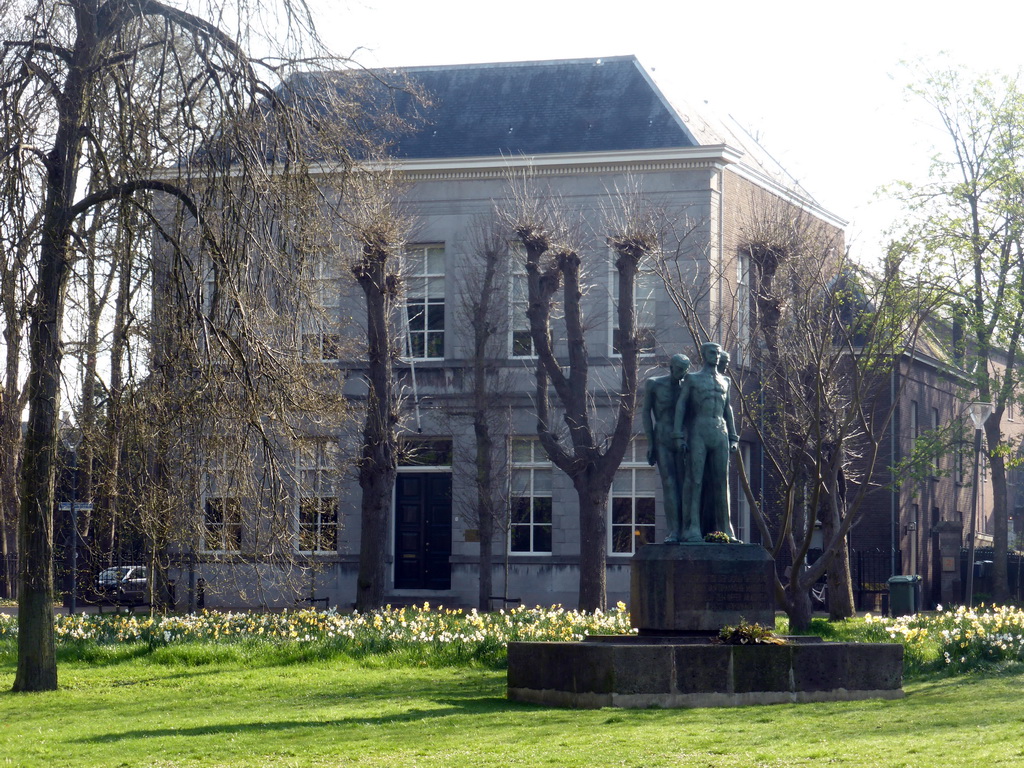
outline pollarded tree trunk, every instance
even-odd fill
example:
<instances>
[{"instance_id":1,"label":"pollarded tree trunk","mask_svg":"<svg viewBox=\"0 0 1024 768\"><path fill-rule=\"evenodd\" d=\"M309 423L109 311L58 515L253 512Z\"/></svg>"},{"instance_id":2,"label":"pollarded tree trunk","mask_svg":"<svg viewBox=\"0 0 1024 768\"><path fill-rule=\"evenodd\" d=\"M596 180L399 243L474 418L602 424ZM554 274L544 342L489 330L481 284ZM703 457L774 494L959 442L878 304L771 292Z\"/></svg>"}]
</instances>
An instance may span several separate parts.
<instances>
[{"instance_id":1,"label":"pollarded tree trunk","mask_svg":"<svg viewBox=\"0 0 1024 768\"><path fill-rule=\"evenodd\" d=\"M790 624L790 629L795 632L805 632L811 627L812 605L809 590L811 585L804 578L793 577L785 589L786 603L785 608Z\"/></svg>"},{"instance_id":2,"label":"pollarded tree trunk","mask_svg":"<svg viewBox=\"0 0 1024 768\"><path fill-rule=\"evenodd\" d=\"M580 534L580 581L579 606L581 610L604 610L607 606L607 514L608 492L605 487L603 494L599 483L585 481L576 487L580 505L579 518L581 527Z\"/></svg>"},{"instance_id":3,"label":"pollarded tree trunk","mask_svg":"<svg viewBox=\"0 0 1024 768\"><path fill-rule=\"evenodd\" d=\"M516 235L525 247L531 336L538 356L536 397L538 438L552 462L571 478L578 497L580 535L579 610L593 611L606 609L607 527L607 503L612 481L631 439L637 388L637 345L635 321L634 286L640 261L656 249L657 238L650 231L634 230L615 233L609 239L615 254L615 267L618 274L617 321L620 332L620 379L618 392L612 393L615 419L607 445L603 450L592 426L593 393L589 388L589 364L582 304L584 292L580 252L567 246L551 252L552 236L534 222L522 222L516 225ZM551 343L551 303L560 286L567 348L567 366L555 358ZM571 451L564 447L551 422L549 399L549 382L561 405Z\"/></svg>"},{"instance_id":4,"label":"pollarded tree trunk","mask_svg":"<svg viewBox=\"0 0 1024 768\"><path fill-rule=\"evenodd\" d=\"M360 555L357 582L356 609L364 612L378 608L384 604L388 521L397 469L397 439L398 407L393 368L394 348L391 331L391 309L398 287L390 241L373 233L363 233L364 242L362 256L353 271L367 301L367 378L368 390L362 452L358 475L362 493Z\"/></svg>"}]
</instances>

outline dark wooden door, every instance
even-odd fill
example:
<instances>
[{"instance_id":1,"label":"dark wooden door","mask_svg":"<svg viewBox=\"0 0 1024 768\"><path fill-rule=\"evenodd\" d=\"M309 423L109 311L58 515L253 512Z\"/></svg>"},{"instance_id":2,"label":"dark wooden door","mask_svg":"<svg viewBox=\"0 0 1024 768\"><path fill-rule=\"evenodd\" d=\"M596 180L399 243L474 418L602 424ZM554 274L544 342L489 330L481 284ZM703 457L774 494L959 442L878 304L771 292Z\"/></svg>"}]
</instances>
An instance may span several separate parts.
<instances>
[{"instance_id":1,"label":"dark wooden door","mask_svg":"<svg viewBox=\"0 0 1024 768\"><path fill-rule=\"evenodd\" d=\"M452 513L451 490L451 475L447 473L401 473L397 475L395 499L396 514L395 521L395 589L415 589L448 590L451 585Z\"/></svg>"}]
</instances>

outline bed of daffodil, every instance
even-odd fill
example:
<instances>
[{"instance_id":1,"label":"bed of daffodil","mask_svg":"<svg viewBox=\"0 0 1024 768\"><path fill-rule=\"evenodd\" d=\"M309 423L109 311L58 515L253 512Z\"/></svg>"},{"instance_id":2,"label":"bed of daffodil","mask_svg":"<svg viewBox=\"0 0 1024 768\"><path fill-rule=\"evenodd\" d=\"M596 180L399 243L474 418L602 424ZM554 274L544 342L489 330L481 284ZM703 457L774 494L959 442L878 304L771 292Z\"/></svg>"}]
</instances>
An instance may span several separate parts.
<instances>
[{"instance_id":1,"label":"bed of daffodil","mask_svg":"<svg viewBox=\"0 0 1024 768\"><path fill-rule=\"evenodd\" d=\"M962 672L1000 662L1024 662L1024 609L1011 606L987 606L983 604L974 608L961 606L945 611L940 605L937 612L894 618L866 615L865 620L867 639L900 642L906 647L907 655L923 667L938 666L955 673Z\"/></svg>"},{"instance_id":2,"label":"bed of daffodil","mask_svg":"<svg viewBox=\"0 0 1024 768\"><path fill-rule=\"evenodd\" d=\"M625 604L620 603L607 612L587 613L554 607L522 607L490 613L430 606L389 607L369 613L304 610L276 612L227 612L207 611L186 615L97 614L57 615L55 627L58 645L93 644L104 646L139 643L155 648L187 643L228 643L299 647L360 655L409 650L426 657L453 662L476 660L492 664L503 662L509 641L574 641L591 634L633 634ZM974 609L963 607L897 618L867 615L856 633L858 641L899 642L906 648L906 660L912 669L941 668L953 674L1000 662L1024 662L1024 608L982 605ZM0 615L0 641L13 640L17 632L17 617Z\"/></svg>"},{"instance_id":3,"label":"bed of daffodil","mask_svg":"<svg viewBox=\"0 0 1024 768\"><path fill-rule=\"evenodd\" d=\"M561 607L522 607L490 613L424 605L383 609L367 613L343 613L308 609L275 613L205 611L187 615L82 614L56 616L57 644L92 643L103 645L142 643L154 647L193 642L297 644L308 644L359 655L408 649L421 650L452 661L477 659L486 662L501 662L508 641L577 641L589 634L633 634L625 604L620 601L611 611L590 613L568 610ZM13 638L17 631L15 617L0 616L0 640Z\"/></svg>"}]
</instances>

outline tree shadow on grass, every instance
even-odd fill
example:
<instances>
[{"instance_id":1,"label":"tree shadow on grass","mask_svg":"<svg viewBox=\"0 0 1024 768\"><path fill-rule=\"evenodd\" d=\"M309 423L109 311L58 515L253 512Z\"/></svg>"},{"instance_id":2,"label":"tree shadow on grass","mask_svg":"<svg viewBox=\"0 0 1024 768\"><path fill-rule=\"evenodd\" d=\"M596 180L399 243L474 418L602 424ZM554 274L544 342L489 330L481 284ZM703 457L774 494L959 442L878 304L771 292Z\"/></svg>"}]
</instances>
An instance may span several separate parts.
<instances>
[{"instance_id":1,"label":"tree shadow on grass","mask_svg":"<svg viewBox=\"0 0 1024 768\"><path fill-rule=\"evenodd\" d=\"M417 722L459 715L495 712L510 708L510 702L496 698L485 698L466 701L438 702L450 705L435 709L411 709L404 712L380 716L364 717L359 716L319 720L291 720L214 724L196 727L137 729L78 739L75 742L96 744L165 737L191 737L254 734L312 728L342 728L352 726L375 726Z\"/></svg>"}]
</instances>

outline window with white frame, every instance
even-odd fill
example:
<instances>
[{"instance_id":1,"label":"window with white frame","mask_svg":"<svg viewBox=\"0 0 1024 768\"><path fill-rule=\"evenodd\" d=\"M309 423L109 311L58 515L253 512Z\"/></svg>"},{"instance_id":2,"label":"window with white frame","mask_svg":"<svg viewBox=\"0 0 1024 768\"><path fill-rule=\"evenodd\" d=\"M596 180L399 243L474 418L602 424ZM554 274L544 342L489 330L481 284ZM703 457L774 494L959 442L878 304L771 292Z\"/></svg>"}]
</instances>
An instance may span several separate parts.
<instances>
[{"instance_id":1,"label":"window with white frame","mask_svg":"<svg viewBox=\"0 0 1024 768\"><path fill-rule=\"evenodd\" d=\"M203 502L204 514L204 531L203 550L210 552L237 552L241 550L242 540L242 526L241 505L236 473L237 469L230 464L230 458L227 450L220 450L208 460L205 474Z\"/></svg>"},{"instance_id":2,"label":"window with white frame","mask_svg":"<svg viewBox=\"0 0 1024 768\"><path fill-rule=\"evenodd\" d=\"M509 548L511 553L519 554L536 553L549 554L552 550L552 479L553 471L551 463L538 440L514 438L512 442L511 511Z\"/></svg>"},{"instance_id":3,"label":"window with white frame","mask_svg":"<svg viewBox=\"0 0 1024 768\"><path fill-rule=\"evenodd\" d=\"M324 258L316 259L312 266L311 287L317 304L316 316L307 318L303 325L301 342L303 359L335 362L340 356L340 273L338 259L328 255Z\"/></svg>"},{"instance_id":4,"label":"window with white frame","mask_svg":"<svg viewBox=\"0 0 1024 768\"><path fill-rule=\"evenodd\" d=\"M932 438L935 442L935 446L932 458L932 477L939 477L941 470L941 460L942 450L939 432L940 424L940 417L938 408L931 408L931 422Z\"/></svg>"},{"instance_id":5,"label":"window with white frame","mask_svg":"<svg viewBox=\"0 0 1024 768\"><path fill-rule=\"evenodd\" d=\"M445 250L444 245L409 246L406 252L406 288L407 356L416 359L440 359L445 357Z\"/></svg>"},{"instance_id":6,"label":"window with white frame","mask_svg":"<svg viewBox=\"0 0 1024 768\"><path fill-rule=\"evenodd\" d=\"M642 438L634 438L626 452L623 460L613 479L609 509L610 516L609 535L609 553L613 555L630 555L635 553L640 546L655 542L655 502L656 472L647 462L647 441Z\"/></svg>"},{"instance_id":7,"label":"window with white frame","mask_svg":"<svg viewBox=\"0 0 1024 768\"><path fill-rule=\"evenodd\" d=\"M635 275L633 292L634 312L634 328L637 340L637 349L639 354L653 354L655 346L656 302L656 290L660 279L650 264L642 264ZM620 354L622 338L618 322L618 302L620 275L612 263L612 291L611 295L612 331L612 354Z\"/></svg>"},{"instance_id":8,"label":"window with white frame","mask_svg":"<svg viewBox=\"0 0 1024 768\"><path fill-rule=\"evenodd\" d=\"M328 440L302 440L296 449L297 479L298 490L296 507L297 527L297 549L304 553L325 552L336 552L338 545L338 503L336 484L338 460L336 443Z\"/></svg>"}]
</instances>

